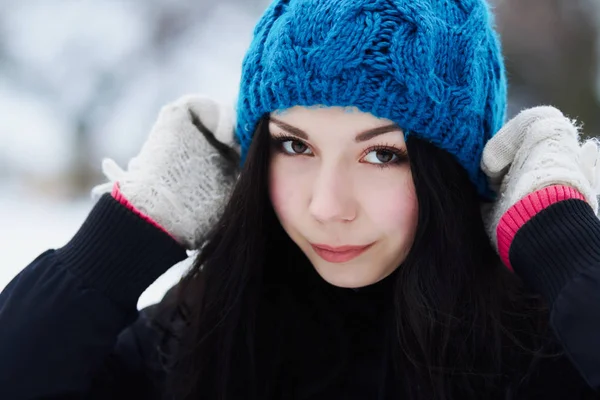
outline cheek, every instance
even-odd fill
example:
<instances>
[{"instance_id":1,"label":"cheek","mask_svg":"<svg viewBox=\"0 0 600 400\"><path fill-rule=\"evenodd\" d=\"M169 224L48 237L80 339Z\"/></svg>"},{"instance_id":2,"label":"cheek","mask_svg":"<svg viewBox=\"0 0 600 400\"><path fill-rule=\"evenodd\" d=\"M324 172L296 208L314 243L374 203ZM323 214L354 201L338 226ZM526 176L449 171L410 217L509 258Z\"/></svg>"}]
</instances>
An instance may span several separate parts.
<instances>
[{"instance_id":1,"label":"cheek","mask_svg":"<svg viewBox=\"0 0 600 400\"><path fill-rule=\"evenodd\" d=\"M269 176L269 193L272 204L276 214L283 225L289 224L295 220L295 215L301 212L306 191L307 181L306 174L302 168L293 167L292 163L282 157L274 157L271 162Z\"/></svg>"},{"instance_id":2,"label":"cheek","mask_svg":"<svg viewBox=\"0 0 600 400\"><path fill-rule=\"evenodd\" d=\"M388 236L414 236L418 215L418 204L411 173L407 170L402 172L400 176L396 174L390 174L387 178L385 173L380 175L380 179L375 179L371 176L363 185L367 190L363 191L362 202L365 210L369 216L371 221Z\"/></svg>"}]
</instances>

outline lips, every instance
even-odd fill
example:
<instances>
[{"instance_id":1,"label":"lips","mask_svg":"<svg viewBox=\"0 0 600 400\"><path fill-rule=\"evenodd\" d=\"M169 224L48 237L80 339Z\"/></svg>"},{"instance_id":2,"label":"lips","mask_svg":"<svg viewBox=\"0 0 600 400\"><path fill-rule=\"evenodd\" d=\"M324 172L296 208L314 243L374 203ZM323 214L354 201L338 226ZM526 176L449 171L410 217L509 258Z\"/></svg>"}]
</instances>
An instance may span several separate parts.
<instances>
[{"instance_id":1,"label":"lips","mask_svg":"<svg viewBox=\"0 0 600 400\"><path fill-rule=\"evenodd\" d=\"M362 246L346 246L334 247L326 245L318 244L311 244L314 251L322 258L326 261L333 263L341 263L349 261L357 257L363 253L370 248L373 244Z\"/></svg>"}]
</instances>

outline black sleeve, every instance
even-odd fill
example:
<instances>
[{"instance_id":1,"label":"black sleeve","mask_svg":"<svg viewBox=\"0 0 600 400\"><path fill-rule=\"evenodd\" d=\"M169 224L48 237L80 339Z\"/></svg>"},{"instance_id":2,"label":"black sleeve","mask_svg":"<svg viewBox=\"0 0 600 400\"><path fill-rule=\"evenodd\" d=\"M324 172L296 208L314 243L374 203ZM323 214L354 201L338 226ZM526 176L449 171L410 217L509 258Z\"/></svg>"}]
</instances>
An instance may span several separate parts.
<instances>
[{"instance_id":1,"label":"black sleeve","mask_svg":"<svg viewBox=\"0 0 600 400\"><path fill-rule=\"evenodd\" d=\"M509 257L515 271L533 289L544 296L550 307L550 324L569 358L589 385L596 390L600 390L600 222L588 204L580 200L568 200L556 203L543 210L526 223L517 233L510 248Z\"/></svg>"},{"instance_id":2,"label":"black sleeve","mask_svg":"<svg viewBox=\"0 0 600 400\"><path fill-rule=\"evenodd\" d=\"M145 367L138 359L144 356L140 347L139 333L143 331L144 320L139 318L136 306L137 300L143 290L171 266L185 258L185 250L166 234L140 218L107 194L98 201L74 238L62 248L45 252L24 269L0 294L0 399L64 399L93 397L92 388L95 382L107 382L106 393L113 389L117 393L119 384L135 373L136 367Z\"/></svg>"}]
</instances>

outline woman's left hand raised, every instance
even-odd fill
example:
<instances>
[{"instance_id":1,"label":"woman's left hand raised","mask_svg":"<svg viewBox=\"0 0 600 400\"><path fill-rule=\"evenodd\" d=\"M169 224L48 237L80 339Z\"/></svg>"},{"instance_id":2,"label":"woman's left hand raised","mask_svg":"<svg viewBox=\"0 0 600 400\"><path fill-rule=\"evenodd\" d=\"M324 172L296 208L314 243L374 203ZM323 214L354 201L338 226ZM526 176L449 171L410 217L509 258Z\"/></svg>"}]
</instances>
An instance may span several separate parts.
<instances>
[{"instance_id":1,"label":"woman's left hand raised","mask_svg":"<svg viewBox=\"0 0 600 400\"><path fill-rule=\"evenodd\" d=\"M597 215L600 178L600 151L595 139L591 139L580 145L580 134L578 126L555 108L547 106L540 106L522 111L503 126L484 148L481 165L498 197L494 203L485 208L484 219L489 236L505 264L510 268L508 257L508 250L516 232L525 222L543 209L558 201L576 198L586 201Z\"/></svg>"}]
</instances>

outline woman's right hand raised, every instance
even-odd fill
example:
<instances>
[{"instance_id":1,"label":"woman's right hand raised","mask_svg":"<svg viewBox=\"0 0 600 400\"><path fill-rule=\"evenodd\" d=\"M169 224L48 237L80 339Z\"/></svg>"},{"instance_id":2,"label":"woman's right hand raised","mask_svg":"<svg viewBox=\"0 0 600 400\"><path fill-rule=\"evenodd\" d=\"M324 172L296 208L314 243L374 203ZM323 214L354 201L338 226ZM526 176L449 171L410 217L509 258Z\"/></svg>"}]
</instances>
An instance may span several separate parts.
<instances>
[{"instance_id":1,"label":"woman's right hand raised","mask_svg":"<svg viewBox=\"0 0 600 400\"><path fill-rule=\"evenodd\" d=\"M92 196L97 197L112 191L113 196L129 205L142 215L155 223L188 249L198 249L206 234L219 217L238 176L239 170L239 147L234 138L235 117L233 107L226 107L207 97L190 94L162 108L158 118L140 152L129 161L127 170L123 170L111 159L103 159L103 172L110 181L92 189Z\"/></svg>"}]
</instances>

